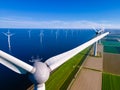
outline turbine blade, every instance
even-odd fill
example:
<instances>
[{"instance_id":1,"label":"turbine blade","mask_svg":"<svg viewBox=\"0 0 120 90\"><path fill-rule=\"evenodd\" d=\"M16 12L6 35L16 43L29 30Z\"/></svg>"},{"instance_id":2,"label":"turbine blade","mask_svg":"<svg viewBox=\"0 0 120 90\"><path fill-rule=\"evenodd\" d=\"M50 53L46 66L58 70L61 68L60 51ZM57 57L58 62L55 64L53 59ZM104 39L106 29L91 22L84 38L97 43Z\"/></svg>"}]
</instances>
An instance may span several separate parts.
<instances>
[{"instance_id":1,"label":"turbine blade","mask_svg":"<svg viewBox=\"0 0 120 90\"><path fill-rule=\"evenodd\" d=\"M12 33L12 34L9 35L11 36L16 35L14 34L16 33Z\"/></svg>"},{"instance_id":2,"label":"turbine blade","mask_svg":"<svg viewBox=\"0 0 120 90\"><path fill-rule=\"evenodd\" d=\"M6 36L8 36L7 33L1 32Z\"/></svg>"},{"instance_id":3,"label":"turbine blade","mask_svg":"<svg viewBox=\"0 0 120 90\"><path fill-rule=\"evenodd\" d=\"M90 25L92 24L88 25L96 32L97 32L97 30L94 25Z\"/></svg>"},{"instance_id":4,"label":"turbine blade","mask_svg":"<svg viewBox=\"0 0 120 90\"><path fill-rule=\"evenodd\" d=\"M20 74L24 74L26 72L34 73L35 69L34 67L16 58L0 50L0 63L4 65L10 69Z\"/></svg>"},{"instance_id":5,"label":"turbine blade","mask_svg":"<svg viewBox=\"0 0 120 90\"><path fill-rule=\"evenodd\" d=\"M69 51L63 53L50 58L46 61L45 62L51 70L52 71L57 68L64 63L77 54L83 50L96 42L104 37L110 33L108 32L106 33L105 33L96 37L81 45Z\"/></svg>"},{"instance_id":6,"label":"turbine blade","mask_svg":"<svg viewBox=\"0 0 120 90\"><path fill-rule=\"evenodd\" d=\"M17 73L22 74L26 74L27 72L23 69L15 65L14 64L7 61L2 58L0 58L0 63L3 64L3 65Z\"/></svg>"},{"instance_id":7,"label":"turbine blade","mask_svg":"<svg viewBox=\"0 0 120 90\"><path fill-rule=\"evenodd\" d=\"M42 84L35 85L34 90L45 90L45 84L44 83Z\"/></svg>"}]
</instances>

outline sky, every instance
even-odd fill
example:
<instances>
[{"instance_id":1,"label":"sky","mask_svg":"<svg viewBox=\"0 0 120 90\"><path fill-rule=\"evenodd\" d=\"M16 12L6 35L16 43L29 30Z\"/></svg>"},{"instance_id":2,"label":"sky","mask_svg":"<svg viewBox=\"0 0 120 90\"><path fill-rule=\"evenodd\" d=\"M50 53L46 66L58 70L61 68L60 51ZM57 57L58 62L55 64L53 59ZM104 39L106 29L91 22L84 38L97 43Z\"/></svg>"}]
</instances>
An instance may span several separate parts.
<instances>
[{"instance_id":1,"label":"sky","mask_svg":"<svg viewBox=\"0 0 120 90\"><path fill-rule=\"evenodd\" d=\"M120 0L0 0L0 28L87 28L96 27L115 28L120 28Z\"/></svg>"}]
</instances>

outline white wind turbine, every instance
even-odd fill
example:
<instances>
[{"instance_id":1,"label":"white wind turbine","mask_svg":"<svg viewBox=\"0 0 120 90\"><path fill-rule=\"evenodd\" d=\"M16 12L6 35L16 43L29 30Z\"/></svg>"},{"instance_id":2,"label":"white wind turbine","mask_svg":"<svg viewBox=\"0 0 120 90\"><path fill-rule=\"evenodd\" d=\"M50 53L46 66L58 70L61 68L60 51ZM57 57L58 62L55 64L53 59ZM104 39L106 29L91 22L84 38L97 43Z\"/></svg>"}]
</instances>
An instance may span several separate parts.
<instances>
[{"instance_id":1,"label":"white wind turbine","mask_svg":"<svg viewBox=\"0 0 120 90\"><path fill-rule=\"evenodd\" d=\"M44 34L42 30L40 33L40 41L41 45L43 42L43 38Z\"/></svg>"},{"instance_id":2,"label":"white wind turbine","mask_svg":"<svg viewBox=\"0 0 120 90\"><path fill-rule=\"evenodd\" d=\"M67 39L68 33L67 29L65 32L66 36Z\"/></svg>"},{"instance_id":3,"label":"white wind turbine","mask_svg":"<svg viewBox=\"0 0 120 90\"><path fill-rule=\"evenodd\" d=\"M28 31L29 37L30 39L31 37L31 30Z\"/></svg>"},{"instance_id":4,"label":"white wind turbine","mask_svg":"<svg viewBox=\"0 0 120 90\"><path fill-rule=\"evenodd\" d=\"M15 35L12 33L10 33L9 29L8 32L5 33L3 32L4 35L7 36L8 42L8 46L10 52L11 50L11 36Z\"/></svg>"},{"instance_id":5,"label":"white wind turbine","mask_svg":"<svg viewBox=\"0 0 120 90\"><path fill-rule=\"evenodd\" d=\"M58 29L55 33L56 39L57 41L58 35Z\"/></svg>"},{"instance_id":6,"label":"white wind turbine","mask_svg":"<svg viewBox=\"0 0 120 90\"><path fill-rule=\"evenodd\" d=\"M58 55L50 58L43 63L43 62L38 61L34 62L34 66L32 66L22 61L21 60L14 57L0 50L0 63L19 74L24 74L28 72L30 73L31 78L32 77L31 81L32 80L35 86L35 88L33 89L38 90L45 90L45 83L48 79L50 75L51 72L67 61L75 55L77 54L86 48L93 44L97 41L109 34L109 32L107 32L103 34L94 38L83 44L73 49Z\"/></svg>"},{"instance_id":7,"label":"white wind turbine","mask_svg":"<svg viewBox=\"0 0 120 90\"><path fill-rule=\"evenodd\" d=\"M97 29L94 27L93 26L94 32L95 30L96 36L97 36L103 33L104 32L104 28L103 27L99 29ZM97 56L97 46L98 40L96 43L95 41L94 48L94 56ZM99 41L100 41L100 40L99 39Z\"/></svg>"},{"instance_id":8,"label":"white wind turbine","mask_svg":"<svg viewBox=\"0 0 120 90\"><path fill-rule=\"evenodd\" d=\"M53 33L53 29L51 29L51 36Z\"/></svg>"},{"instance_id":9,"label":"white wind turbine","mask_svg":"<svg viewBox=\"0 0 120 90\"><path fill-rule=\"evenodd\" d=\"M71 30L71 33L73 37L73 30Z\"/></svg>"}]
</instances>

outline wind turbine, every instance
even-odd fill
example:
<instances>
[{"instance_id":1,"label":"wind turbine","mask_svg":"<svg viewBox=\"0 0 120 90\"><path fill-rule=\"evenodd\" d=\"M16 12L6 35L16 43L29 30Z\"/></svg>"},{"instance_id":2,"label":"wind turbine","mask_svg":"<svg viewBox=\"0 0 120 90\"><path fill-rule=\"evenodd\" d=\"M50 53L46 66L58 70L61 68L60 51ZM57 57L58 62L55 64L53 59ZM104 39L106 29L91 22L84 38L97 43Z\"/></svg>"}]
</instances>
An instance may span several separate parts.
<instances>
[{"instance_id":1,"label":"wind turbine","mask_svg":"<svg viewBox=\"0 0 120 90\"><path fill-rule=\"evenodd\" d=\"M56 39L57 41L58 35L58 29L55 33Z\"/></svg>"},{"instance_id":2,"label":"wind turbine","mask_svg":"<svg viewBox=\"0 0 120 90\"><path fill-rule=\"evenodd\" d=\"M73 37L73 30L71 30L72 35Z\"/></svg>"},{"instance_id":3,"label":"wind turbine","mask_svg":"<svg viewBox=\"0 0 120 90\"><path fill-rule=\"evenodd\" d=\"M28 31L29 37L30 39L31 37L31 30Z\"/></svg>"},{"instance_id":4,"label":"wind turbine","mask_svg":"<svg viewBox=\"0 0 120 90\"><path fill-rule=\"evenodd\" d=\"M67 30L65 31L66 37L67 38L68 31Z\"/></svg>"},{"instance_id":5,"label":"wind turbine","mask_svg":"<svg viewBox=\"0 0 120 90\"><path fill-rule=\"evenodd\" d=\"M86 48L93 44L97 41L109 34L109 32L107 32L103 34L94 38L83 44L73 49L63 53L50 58L44 62L42 62L38 61L34 62L34 66L32 66L15 57L8 54L0 50L0 63L12 70L16 72L16 73L23 74L27 74L25 73L29 72L31 77L31 81L34 83L35 87L34 89L37 90L45 90L45 83L48 79L50 75L51 72L59 67L64 63L77 54Z\"/></svg>"},{"instance_id":6,"label":"wind turbine","mask_svg":"<svg viewBox=\"0 0 120 90\"><path fill-rule=\"evenodd\" d=\"M4 35L7 36L8 42L8 46L10 52L11 50L11 36L15 35L12 33L10 33L9 29L8 32L5 33L3 32Z\"/></svg>"},{"instance_id":7,"label":"wind turbine","mask_svg":"<svg viewBox=\"0 0 120 90\"><path fill-rule=\"evenodd\" d=\"M92 27L96 33L96 36L104 32L104 27L101 26L101 27L97 29L98 28Z\"/></svg>"},{"instance_id":8,"label":"wind turbine","mask_svg":"<svg viewBox=\"0 0 120 90\"><path fill-rule=\"evenodd\" d=\"M95 30L96 36L97 36L101 34L102 34L103 31L104 33L104 28L102 27L101 29L97 29L94 27L93 26L94 32ZM94 48L94 56L97 56L97 46L98 40L96 43L95 41ZM100 40L99 41L100 43Z\"/></svg>"},{"instance_id":9,"label":"wind turbine","mask_svg":"<svg viewBox=\"0 0 120 90\"><path fill-rule=\"evenodd\" d=\"M42 45L43 39L44 34L42 30L40 33L40 42Z\"/></svg>"},{"instance_id":10,"label":"wind turbine","mask_svg":"<svg viewBox=\"0 0 120 90\"><path fill-rule=\"evenodd\" d=\"M53 33L53 29L51 29L51 36Z\"/></svg>"}]
</instances>

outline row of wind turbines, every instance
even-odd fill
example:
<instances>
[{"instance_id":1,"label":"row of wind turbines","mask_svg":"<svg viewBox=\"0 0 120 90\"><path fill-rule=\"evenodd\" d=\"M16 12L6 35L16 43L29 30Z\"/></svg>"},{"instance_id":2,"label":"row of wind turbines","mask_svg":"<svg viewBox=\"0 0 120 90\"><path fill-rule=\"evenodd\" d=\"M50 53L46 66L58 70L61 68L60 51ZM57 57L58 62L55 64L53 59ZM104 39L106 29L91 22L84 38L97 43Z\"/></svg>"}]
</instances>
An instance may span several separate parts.
<instances>
[{"instance_id":1,"label":"row of wind turbines","mask_svg":"<svg viewBox=\"0 0 120 90\"><path fill-rule=\"evenodd\" d=\"M7 35L8 47L8 48L11 53L11 37L16 34L10 32L9 28L7 32L2 32L6 37ZM40 43L42 46L43 41L44 33L42 29L39 34L40 39ZM55 38L57 41L59 33L58 29L55 33ZM31 31L33 30L28 30L28 35L30 39L31 37ZM68 35L68 30L65 30L65 36L67 39ZM51 30L51 33L53 33L53 30ZM72 37L73 35L73 29L72 31Z\"/></svg>"},{"instance_id":2,"label":"row of wind turbines","mask_svg":"<svg viewBox=\"0 0 120 90\"><path fill-rule=\"evenodd\" d=\"M10 32L10 30L7 30L9 31L5 33L5 32L2 33L6 36L7 36L8 46L10 53L11 51L11 37L16 34ZM98 35L103 33L104 32L104 28L103 27L99 29L97 29L94 27L92 27L96 34L97 37ZM40 37L40 43L42 46L43 40L44 35L43 30L41 30L39 35ZM94 56L97 56L97 41L94 46ZM58 36L58 32L59 34L58 29L55 33L55 37L57 41ZM28 31L29 38L31 38L31 30ZM66 39L67 38L68 32L66 29L65 34ZM72 31L72 36L73 34L73 29ZM52 31L51 32L52 34Z\"/></svg>"}]
</instances>

